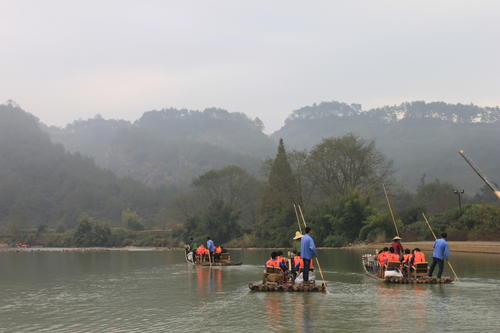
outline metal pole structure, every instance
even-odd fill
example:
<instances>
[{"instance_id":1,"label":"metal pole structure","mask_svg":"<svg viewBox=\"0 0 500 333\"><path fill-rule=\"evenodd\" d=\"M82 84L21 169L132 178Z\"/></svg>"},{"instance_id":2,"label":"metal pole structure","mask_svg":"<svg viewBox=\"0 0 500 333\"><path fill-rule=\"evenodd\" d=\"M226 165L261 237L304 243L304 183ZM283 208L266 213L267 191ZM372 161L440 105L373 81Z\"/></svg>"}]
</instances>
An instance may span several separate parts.
<instances>
[{"instance_id":1,"label":"metal pole structure","mask_svg":"<svg viewBox=\"0 0 500 333\"><path fill-rule=\"evenodd\" d=\"M475 165L473 161L466 156L464 151L459 149L459 153L469 165L476 173L485 183L494 193L497 197L499 200L500 198L500 190L490 181L481 173L479 168Z\"/></svg>"},{"instance_id":2,"label":"metal pole structure","mask_svg":"<svg viewBox=\"0 0 500 333\"><path fill-rule=\"evenodd\" d=\"M437 238L427 218L423 212L422 211L422 216L423 216L426 223L429 228L435 239L436 241L437 239ZM448 259L447 262L455 277L457 281L459 280L457 275L450 261Z\"/></svg>"},{"instance_id":3,"label":"metal pole structure","mask_svg":"<svg viewBox=\"0 0 500 333\"><path fill-rule=\"evenodd\" d=\"M463 212L461 200L461 196L464 194L464 190L463 189L461 190L454 190L454 193L458 196L458 200L460 213L462 213Z\"/></svg>"},{"instance_id":4,"label":"metal pole structure","mask_svg":"<svg viewBox=\"0 0 500 333\"><path fill-rule=\"evenodd\" d=\"M396 222L388 196L386 189L385 184L382 184L387 203L392 219L393 222L395 227L396 233L398 237L400 236L399 233Z\"/></svg>"}]
</instances>

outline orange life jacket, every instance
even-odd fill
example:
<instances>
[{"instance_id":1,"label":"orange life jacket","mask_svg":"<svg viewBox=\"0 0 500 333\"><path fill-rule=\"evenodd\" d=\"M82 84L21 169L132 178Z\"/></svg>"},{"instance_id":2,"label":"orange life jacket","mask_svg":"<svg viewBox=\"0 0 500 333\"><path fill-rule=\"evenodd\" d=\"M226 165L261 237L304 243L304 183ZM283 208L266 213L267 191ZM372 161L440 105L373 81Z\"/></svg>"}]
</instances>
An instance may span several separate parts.
<instances>
[{"instance_id":1,"label":"orange life jacket","mask_svg":"<svg viewBox=\"0 0 500 333\"><path fill-rule=\"evenodd\" d=\"M387 251L385 251L383 252L378 255L379 263L380 265L384 265L389 252Z\"/></svg>"},{"instance_id":2,"label":"orange life jacket","mask_svg":"<svg viewBox=\"0 0 500 333\"><path fill-rule=\"evenodd\" d=\"M198 247L196 251L197 256L198 255L200 255L204 254L205 250L204 246L202 245Z\"/></svg>"},{"instance_id":3,"label":"orange life jacket","mask_svg":"<svg viewBox=\"0 0 500 333\"><path fill-rule=\"evenodd\" d=\"M219 247L217 247L215 253L222 253L222 249L219 245Z\"/></svg>"},{"instance_id":4,"label":"orange life jacket","mask_svg":"<svg viewBox=\"0 0 500 333\"><path fill-rule=\"evenodd\" d=\"M400 256L398 254L394 253L389 253L387 257L389 262L397 262L395 261L399 262L400 260Z\"/></svg>"},{"instance_id":5,"label":"orange life jacket","mask_svg":"<svg viewBox=\"0 0 500 333\"><path fill-rule=\"evenodd\" d=\"M276 268L280 268L279 263L281 262L276 259L278 258L274 259L270 258L266 263L266 267Z\"/></svg>"},{"instance_id":6,"label":"orange life jacket","mask_svg":"<svg viewBox=\"0 0 500 333\"><path fill-rule=\"evenodd\" d=\"M414 252L414 264L419 263L426 262L425 255L423 252L415 251Z\"/></svg>"},{"instance_id":7,"label":"orange life jacket","mask_svg":"<svg viewBox=\"0 0 500 333\"><path fill-rule=\"evenodd\" d=\"M404 254L403 257L403 263L409 263L411 259L412 255L410 254Z\"/></svg>"},{"instance_id":8,"label":"orange life jacket","mask_svg":"<svg viewBox=\"0 0 500 333\"><path fill-rule=\"evenodd\" d=\"M303 259L299 256L295 256L294 259L294 268L298 266L296 265L299 265L299 268L304 268L304 263Z\"/></svg>"}]
</instances>

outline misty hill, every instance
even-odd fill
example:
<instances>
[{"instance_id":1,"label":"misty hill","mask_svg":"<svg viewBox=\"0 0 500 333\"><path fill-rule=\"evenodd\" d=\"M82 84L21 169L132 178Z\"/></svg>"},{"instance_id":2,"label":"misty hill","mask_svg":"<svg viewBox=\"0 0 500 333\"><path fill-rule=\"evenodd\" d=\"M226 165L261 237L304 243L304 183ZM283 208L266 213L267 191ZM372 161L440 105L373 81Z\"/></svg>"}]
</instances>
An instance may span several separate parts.
<instances>
[{"instance_id":1,"label":"misty hill","mask_svg":"<svg viewBox=\"0 0 500 333\"><path fill-rule=\"evenodd\" d=\"M414 189L425 174L428 181L438 178L470 191L476 191L483 185L466 165L457 153L458 149L464 149L482 168L493 179L500 180L500 149L497 145L500 141L500 108L480 107L473 105L451 104L440 102L429 103L421 102L404 103L396 106L389 106L363 111L360 104L349 104L337 102L325 102L296 110L287 119L284 126L272 135L273 139L283 138L288 145L297 149L307 149L320 142L323 138L351 133L370 139L375 139L377 147L394 161L398 177L402 183Z\"/></svg>"},{"instance_id":2,"label":"misty hill","mask_svg":"<svg viewBox=\"0 0 500 333\"><path fill-rule=\"evenodd\" d=\"M52 226L75 226L81 213L85 213L94 217L119 223L122 210L129 208L136 211L149 222L156 218L160 207L160 195L155 191L133 180L118 178L110 171L97 168L91 158L66 152L62 145L53 144L48 134L41 130L39 121L33 116L13 104L0 105L0 225L14 224L28 226L44 224Z\"/></svg>"},{"instance_id":3,"label":"misty hill","mask_svg":"<svg viewBox=\"0 0 500 333\"><path fill-rule=\"evenodd\" d=\"M212 108L201 111L169 109L145 112L142 117L133 123L121 120L107 120L97 117L93 119L76 121L62 129L51 127L49 131L54 141L62 143L70 151L93 157L98 165L114 171L118 176L129 176L151 186L157 186L164 184L187 185L195 177L215 168L221 168L227 165L236 165L255 173L259 170L262 159L273 153L274 145L271 139L262 132L263 124L259 119L251 120L245 115L240 113L230 113L224 110Z\"/></svg>"}]
</instances>

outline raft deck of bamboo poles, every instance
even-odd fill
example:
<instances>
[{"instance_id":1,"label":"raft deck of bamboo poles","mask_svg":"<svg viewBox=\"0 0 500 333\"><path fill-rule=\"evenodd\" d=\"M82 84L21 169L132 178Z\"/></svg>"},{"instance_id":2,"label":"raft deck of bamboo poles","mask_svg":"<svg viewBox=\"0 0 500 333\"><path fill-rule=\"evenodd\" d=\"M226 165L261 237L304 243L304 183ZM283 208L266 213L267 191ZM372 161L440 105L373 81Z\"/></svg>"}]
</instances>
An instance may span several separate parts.
<instances>
[{"instance_id":1,"label":"raft deck of bamboo poles","mask_svg":"<svg viewBox=\"0 0 500 333\"><path fill-rule=\"evenodd\" d=\"M326 286L324 283L320 284L316 284L316 283L312 281L309 283L298 283L288 282L280 284L275 282L267 282L254 284L249 282L249 289L253 291L268 292L326 292Z\"/></svg>"}]
</instances>

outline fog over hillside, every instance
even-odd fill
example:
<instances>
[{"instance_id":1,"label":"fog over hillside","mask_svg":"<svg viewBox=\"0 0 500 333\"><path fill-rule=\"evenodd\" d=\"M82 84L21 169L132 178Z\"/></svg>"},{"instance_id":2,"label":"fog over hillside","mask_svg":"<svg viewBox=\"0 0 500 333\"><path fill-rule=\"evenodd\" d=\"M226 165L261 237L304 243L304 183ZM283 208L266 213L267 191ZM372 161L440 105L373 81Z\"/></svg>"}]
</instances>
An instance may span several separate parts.
<instances>
[{"instance_id":1,"label":"fog over hillside","mask_svg":"<svg viewBox=\"0 0 500 333\"><path fill-rule=\"evenodd\" d=\"M281 129L272 134L273 139L283 138L288 145L297 149L308 149L326 137L339 136L350 133L375 141L378 148L394 161L397 172L397 177L403 184L411 189L416 187L424 175L428 181L437 178L474 192L483 184L474 177L457 152L460 148L469 153L492 179L500 179L500 150L497 145L500 140L500 109L496 107L481 107L473 105L449 104L442 102L414 102L365 110L358 104L349 104L338 102L323 102L294 111L288 118Z\"/></svg>"},{"instance_id":2,"label":"fog over hillside","mask_svg":"<svg viewBox=\"0 0 500 333\"><path fill-rule=\"evenodd\" d=\"M456 152L464 148L493 179L500 179L500 153L496 143L500 141L500 109L496 107L480 107L475 105L451 104L440 102L415 102L364 110L360 104L350 104L333 101L307 106L292 112L281 129L269 136L263 133L263 124L258 118L251 120L246 115L213 108L202 111L171 109L145 112L142 117L134 122L107 119L97 116L92 119L76 121L64 128L50 127L49 131L53 140L63 144L70 152L78 152L94 158L97 164L113 171L120 176L129 176L155 188L163 184L187 186L195 177L211 169L231 165L237 165L258 176L262 160L271 156L278 139L283 138L288 149L307 150L325 138L350 133L375 141L378 148L394 161L397 180L412 191L423 179L431 181L437 178L470 191L477 191L482 184L472 174Z\"/></svg>"},{"instance_id":3,"label":"fog over hillside","mask_svg":"<svg viewBox=\"0 0 500 333\"><path fill-rule=\"evenodd\" d=\"M500 109L495 108L439 103L414 102L364 111L360 105L330 102L305 107L292 113L282 128L270 137L262 132L263 124L258 119L252 120L243 114L217 109L198 111L169 109L145 112L138 121L106 120L99 116L86 120L78 120L64 128L48 127L12 102L0 107L0 208L0 221L23 225L46 224L66 227L74 225L82 212L117 224L122 212L129 208L136 211L152 225L179 221L171 209L176 196L191 191L194 178L213 170L235 165L249 171L264 181L265 160L273 155L279 138L283 138L288 151L310 149L325 138L351 133L376 142L376 147L394 162L396 180L410 191L415 191L422 182L432 182L435 178L456 188L464 188L469 196L484 185L457 153L457 149L464 149L493 181L500 181L500 163L498 143L500 139Z\"/></svg>"},{"instance_id":4,"label":"fog over hillside","mask_svg":"<svg viewBox=\"0 0 500 333\"><path fill-rule=\"evenodd\" d=\"M61 143L71 152L78 152L93 157L98 165L111 170L120 176L129 176L150 186L157 187L164 184L185 186L190 184L193 178L215 168L219 168L229 165L237 165L255 174L259 172L262 160L272 154L274 147L272 139L262 133L263 125L259 119L252 120L242 113L232 113L220 109L210 108L203 111L168 109L145 112L141 118L132 123L121 120L106 120L99 116L88 120L79 120L63 128L52 127L48 129L54 141Z\"/></svg>"},{"instance_id":5,"label":"fog over hillside","mask_svg":"<svg viewBox=\"0 0 500 333\"><path fill-rule=\"evenodd\" d=\"M116 224L120 219L122 210L129 208L138 212L151 223L159 218L160 209L165 205L162 193L130 179L120 179L110 171L97 167L91 158L66 152L62 146L51 142L49 135L41 130L38 119L13 104L0 105L0 225L18 225L24 227L43 225L65 229L76 224L80 215L84 213Z\"/></svg>"}]
</instances>

